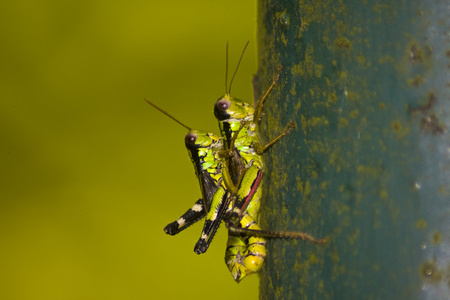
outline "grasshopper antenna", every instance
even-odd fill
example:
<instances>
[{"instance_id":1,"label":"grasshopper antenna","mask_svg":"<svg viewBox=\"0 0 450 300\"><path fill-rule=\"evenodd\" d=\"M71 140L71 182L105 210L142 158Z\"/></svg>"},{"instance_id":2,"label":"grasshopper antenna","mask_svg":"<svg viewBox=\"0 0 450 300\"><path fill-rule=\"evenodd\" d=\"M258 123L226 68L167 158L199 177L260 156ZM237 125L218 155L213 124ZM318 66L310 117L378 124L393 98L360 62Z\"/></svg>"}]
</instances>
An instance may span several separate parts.
<instances>
[{"instance_id":1,"label":"grasshopper antenna","mask_svg":"<svg viewBox=\"0 0 450 300\"><path fill-rule=\"evenodd\" d=\"M242 52L239 60L234 73L230 82L230 87L229 85L228 93L226 94L230 94L231 92L232 83L238 70L240 64L246 49L249 43L249 41L248 41L245 46ZM228 64L228 42L227 44L227 66Z\"/></svg>"},{"instance_id":2,"label":"grasshopper antenna","mask_svg":"<svg viewBox=\"0 0 450 300\"><path fill-rule=\"evenodd\" d=\"M190 131L192 130L191 128L184 124L168 113L157 106L153 103L146 99L144 99L148 104L152 106L159 111L173 120Z\"/></svg>"},{"instance_id":3,"label":"grasshopper antenna","mask_svg":"<svg viewBox=\"0 0 450 300\"><path fill-rule=\"evenodd\" d=\"M225 81L225 95L229 94L228 93L228 86L227 82L228 72L228 42L227 40L226 47L226 64Z\"/></svg>"}]
</instances>

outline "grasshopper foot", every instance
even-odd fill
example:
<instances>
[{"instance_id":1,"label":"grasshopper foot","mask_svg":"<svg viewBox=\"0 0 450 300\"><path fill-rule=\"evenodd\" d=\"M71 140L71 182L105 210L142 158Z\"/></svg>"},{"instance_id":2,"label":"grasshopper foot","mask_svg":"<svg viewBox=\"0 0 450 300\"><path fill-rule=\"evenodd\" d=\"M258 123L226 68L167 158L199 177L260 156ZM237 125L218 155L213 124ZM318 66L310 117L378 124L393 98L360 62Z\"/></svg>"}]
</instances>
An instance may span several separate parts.
<instances>
[{"instance_id":1,"label":"grasshopper foot","mask_svg":"<svg viewBox=\"0 0 450 300\"><path fill-rule=\"evenodd\" d=\"M197 254L201 254L206 252L209 246L209 244L205 241L207 240L199 240L196 244L194 248L194 252Z\"/></svg>"},{"instance_id":2,"label":"grasshopper foot","mask_svg":"<svg viewBox=\"0 0 450 300\"><path fill-rule=\"evenodd\" d=\"M176 221L169 224L164 228L164 232L167 234L172 235L172 236L178 233L179 231L179 225Z\"/></svg>"}]
</instances>

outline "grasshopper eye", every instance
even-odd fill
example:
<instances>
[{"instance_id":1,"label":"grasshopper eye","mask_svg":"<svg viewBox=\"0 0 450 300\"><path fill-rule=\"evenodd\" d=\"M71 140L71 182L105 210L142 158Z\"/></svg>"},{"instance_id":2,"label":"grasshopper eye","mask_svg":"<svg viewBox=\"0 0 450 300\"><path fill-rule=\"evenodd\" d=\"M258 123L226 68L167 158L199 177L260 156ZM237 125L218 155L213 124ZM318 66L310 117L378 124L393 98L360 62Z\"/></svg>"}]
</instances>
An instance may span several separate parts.
<instances>
[{"instance_id":1,"label":"grasshopper eye","mask_svg":"<svg viewBox=\"0 0 450 300\"><path fill-rule=\"evenodd\" d=\"M216 102L216 106L219 110L224 111L225 111L230 108L231 104L231 102L227 100L223 99L221 100L220 100Z\"/></svg>"},{"instance_id":2,"label":"grasshopper eye","mask_svg":"<svg viewBox=\"0 0 450 300\"><path fill-rule=\"evenodd\" d=\"M187 135L186 133L185 140L185 144L187 145L191 145L195 143L197 139L197 134L192 133L188 133Z\"/></svg>"}]
</instances>

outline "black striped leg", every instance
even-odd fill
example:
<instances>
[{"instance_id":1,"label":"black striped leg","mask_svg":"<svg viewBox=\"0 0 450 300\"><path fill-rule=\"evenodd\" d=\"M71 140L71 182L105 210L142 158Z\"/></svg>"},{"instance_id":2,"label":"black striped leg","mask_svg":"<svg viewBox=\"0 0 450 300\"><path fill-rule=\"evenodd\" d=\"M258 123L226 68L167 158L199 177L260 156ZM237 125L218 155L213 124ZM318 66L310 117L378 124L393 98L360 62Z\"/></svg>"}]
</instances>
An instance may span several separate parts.
<instances>
[{"instance_id":1,"label":"black striped leg","mask_svg":"<svg viewBox=\"0 0 450 300\"><path fill-rule=\"evenodd\" d=\"M165 233L172 235L178 234L180 232L201 219L206 216L206 210L204 209L203 200L199 199L190 209L179 218L175 221L167 225L164 229Z\"/></svg>"},{"instance_id":2,"label":"black striped leg","mask_svg":"<svg viewBox=\"0 0 450 300\"><path fill-rule=\"evenodd\" d=\"M221 186L216 192L214 196L211 204L211 208L207 215L202 233L200 238L196 244L194 248L194 252L198 254L204 253L208 248L224 216L228 206L229 206L230 200L228 196L230 194Z\"/></svg>"}]
</instances>

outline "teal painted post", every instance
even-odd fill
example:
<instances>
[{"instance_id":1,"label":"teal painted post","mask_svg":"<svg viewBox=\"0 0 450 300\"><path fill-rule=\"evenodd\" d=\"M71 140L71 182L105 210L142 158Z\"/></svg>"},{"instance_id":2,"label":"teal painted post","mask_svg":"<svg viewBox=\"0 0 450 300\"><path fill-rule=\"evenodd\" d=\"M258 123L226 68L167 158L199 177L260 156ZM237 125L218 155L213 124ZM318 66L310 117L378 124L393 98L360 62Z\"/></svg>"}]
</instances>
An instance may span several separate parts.
<instances>
[{"instance_id":1,"label":"teal painted post","mask_svg":"<svg viewBox=\"0 0 450 300\"><path fill-rule=\"evenodd\" d=\"M263 141L267 141L282 131L289 121L295 120L298 127L265 154L264 195L260 222L263 228L306 231L316 237L328 237L329 243L323 247L301 241L271 240L268 245L268 257L261 273L260 299L448 299L450 292L450 135L448 131L450 124L450 10L448 1L360 1L293 1L259 0L258 5L258 69L254 82L256 96L270 84L279 64L284 67L279 83L266 103L260 129Z\"/></svg>"}]
</instances>

